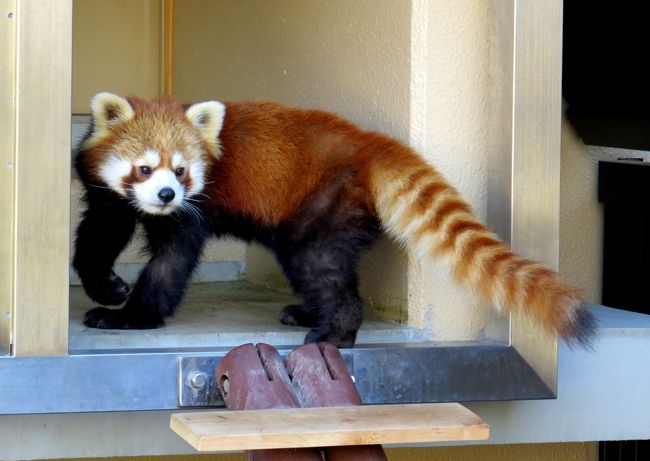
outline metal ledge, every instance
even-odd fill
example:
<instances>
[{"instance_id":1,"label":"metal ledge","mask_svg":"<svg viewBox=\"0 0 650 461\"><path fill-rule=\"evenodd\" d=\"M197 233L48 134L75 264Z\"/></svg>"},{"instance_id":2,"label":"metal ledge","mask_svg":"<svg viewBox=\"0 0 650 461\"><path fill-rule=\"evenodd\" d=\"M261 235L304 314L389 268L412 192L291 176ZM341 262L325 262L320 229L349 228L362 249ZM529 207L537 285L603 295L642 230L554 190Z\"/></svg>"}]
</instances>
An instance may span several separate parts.
<instances>
[{"instance_id":1,"label":"metal ledge","mask_svg":"<svg viewBox=\"0 0 650 461\"><path fill-rule=\"evenodd\" d=\"M0 380L3 388L0 394L0 414L68 413L110 411L165 410L181 408L179 397L179 373L181 361L208 360L209 371L228 350L215 350L210 352L116 353L54 357L0 358ZM367 404L494 400L539 399L556 397L514 348L508 346L476 344L440 345L425 343L406 346L377 345L344 350L344 355L363 400ZM218 407L222 404L220 396L213 394L208 402Z\"/></svg>"},{"instance_id":2,"label":"metal ledge","mask_svg":"<svg viewBox=\"0 0 650 461\"><path fill-rule=\"evenodd\" d=\"M593 350L589 351L560 344L557 399L530 401L468 403L464 405L490 423L491 437L480 444L501 444L567 442L602 440L650 439L650 396L646 390L650 379L650 367L644 366L650 353L650 316L596 306L593 311L600 323ZM169 421L172 411L162 411L0 416L0 444L3 460L11 460L127 456L142 456L191 454L193 450L178 438L169 435ZM23 377L26 386L30 379L41 379L38 374ZM474 381L483 381L482 375L468 377ZM39 396L44 402L53 394ZM46 374L39 369L40 376ZM12 387L17 385L13 378Z\"/></svg>"}]
</instances>

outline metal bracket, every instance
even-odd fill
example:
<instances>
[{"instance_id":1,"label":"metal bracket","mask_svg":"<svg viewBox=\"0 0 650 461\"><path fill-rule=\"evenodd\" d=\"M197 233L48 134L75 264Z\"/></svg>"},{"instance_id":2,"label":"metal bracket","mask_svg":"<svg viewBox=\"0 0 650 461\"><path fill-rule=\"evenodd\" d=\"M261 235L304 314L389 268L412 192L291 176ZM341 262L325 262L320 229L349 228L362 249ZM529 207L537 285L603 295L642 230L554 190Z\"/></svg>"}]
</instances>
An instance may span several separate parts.
<instances>
[{"instance_id":1,"label":"metal bracket","mask_svg":"<svg viewBox=\"0 0 650 461\"><path fill-rule=\"evenodd\" d=\"M26 414L150 410L163 410L225 405L215 383L214 370L227 350L208 351L173 351L162 353L119 353L40 357L0 357L0 414ZM439 345L424 343L406 346L390 345L359 346L342 351L348 369L356 378L356 387L365 404L438 402L449 401L480 401L555 398L552 392L513 347L497 345ZM36 376L40 378L26 384L24 376ZM289 350L285 348L279 352L284 356Z\"/></svg>"},{"instance_id":2,"label":"metal bracket","mask_svg":"<svg viewBox=\"0 0 650 461\"><path fill-rule=\"evenodd\" d=\"M222 357L222 354L216 354L212 356L207 355L195 356L183 356L179 358L178 377L178 407L205 407L226 406L216 381L215 371L218 364ZM348 369L352 374L354 360L352 354L347 352L342 353ZM290 350L283 348L278 350L283 358ZM353 383L355 378L352 375Z\"/></svg>"},{"instance_id":3,"label":"metal bracket","mask_svg":"<svg viewBox=\"0 0 650 461\"><path fill-rule=\"evenodd\" d=\"M224 406L224 402L216 382L215 373L215 369L221 358L217 356L191 356L179 358L179 407Z\"/></svg>"}]
</instances>

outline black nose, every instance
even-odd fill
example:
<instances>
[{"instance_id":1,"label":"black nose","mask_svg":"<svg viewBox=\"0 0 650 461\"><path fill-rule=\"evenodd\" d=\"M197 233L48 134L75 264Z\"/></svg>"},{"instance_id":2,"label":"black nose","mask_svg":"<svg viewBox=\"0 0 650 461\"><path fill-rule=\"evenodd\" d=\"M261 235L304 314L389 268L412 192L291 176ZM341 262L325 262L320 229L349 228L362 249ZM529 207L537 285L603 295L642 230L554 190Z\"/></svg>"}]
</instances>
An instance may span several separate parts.
<instances>
[{"instance_id":1,"label":"black nose","mask_svg":"<svg viewBox=\"0 0 650 461\"><path fill-rule=\"evenodd\" d=\"M173 200L175 196L175 193L172 188L166 187L159 191L158 196L162 202L166 204Z\"/></svg>"}]
</instances>

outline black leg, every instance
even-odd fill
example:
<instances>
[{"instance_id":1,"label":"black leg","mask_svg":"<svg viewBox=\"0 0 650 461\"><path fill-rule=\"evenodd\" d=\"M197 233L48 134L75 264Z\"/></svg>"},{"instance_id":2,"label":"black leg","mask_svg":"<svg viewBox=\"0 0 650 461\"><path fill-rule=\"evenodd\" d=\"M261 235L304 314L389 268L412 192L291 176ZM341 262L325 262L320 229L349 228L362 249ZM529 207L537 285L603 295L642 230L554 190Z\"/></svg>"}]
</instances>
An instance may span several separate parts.
<instances>
[{"instance_id":1,"label":"black leg","mask_svg":"<svg viewBox=\"0 0 650 461\"><path fill-rule=\"evenodd\" d=\"M182 301L190 276L197 265L205 242L210 234L210 229L204 220L190 215L175 215L171 217L145 218L143 220L152 257L140 275L126 304L122 309L116 310L97 308L88 312L84 320L85 324L91 327L110 329L140 329L155 328L164 324L164 318L173 314Z\"/></svg>"},{"instance_id":2,"label":"black leg","mask_svg":"<svg viewBox=\"0 0 650 461\"><path fill-rule=\"evenodd\" d=\"M303 326L313 328L318 327L318 310L317 306L309 306L305 304L298 305L288 305L283 310L280 317L280 322L286 325L295 326Z\"/></svg>"},{"instance_id":3,"label":"black leg","mask_svg":"<svg viewBox=\"0 0 650 461\"><path fill-rule=\"evenodd\" d=\"M129 291L128 285L118 276L112 270L116 258L128 243L134 232L136 221L135 214L125 201L108 191L98 191L88 190L87 197L88 206L77 229L73 266L79 275L85 290L89 297L100 304L109 305L117 305L123 303L127 298Z\"/></svg>"},{"instance_id":4,"label":"black leg","mask_svg":"<svg viewBox=\"0 0 650 461\"><path fill-rule=\"evenodd\" d=\"M286 324L312 327L304 342L329 342L339 347L349 347L354 344L357 332L363 320L363 304L357 290L357 268L361 252L377 239L379 224L362 205L347 197L351 196L344 183L341 188L333 191L327 198L321 194L305 205L301 214L293 219L290 225L283 229L279 229L272 246L278 260L297 294L303 297L304 304L288 306L283 310L280 321Z\"/></svg>"},{"instance_id":5,"label":"black leg","mask_svg":"<svg viewBox=\"0 0 650 461\"><path fill-rule=\"evenodd\" d=\"M304 297L305 293L303 287L307 287L311 284L302 278L300 268L301 265L300 258L291 252L299 250L293 245L284 241L274 247L275 255L278 262L282 268L296 294ZM294 304L286 306L282 311L280 317L280 322L286 325L314 328L318 326L319 320L319 305L308 305L304 302L301 304Z\"/></svg>"},{"instance_id":6,"label":"black leg","mask_svg":"<svg viewBox=\"0 0 650 461\"><path fill-rule=\"evenodd\" d=\"M281 323L304 326L312 328L304 342L329 342L339 347L349 347L354 344L357 332L363 320L363 305L357 290L357 277L355 272L359 254L353 254L349 251L339 251L326 245L313 244L304 247L292 255L287 273L293 285L297 287L296 292L302 295L304 304L287 306L281 313Z\"/></svg>"}]
</instances>

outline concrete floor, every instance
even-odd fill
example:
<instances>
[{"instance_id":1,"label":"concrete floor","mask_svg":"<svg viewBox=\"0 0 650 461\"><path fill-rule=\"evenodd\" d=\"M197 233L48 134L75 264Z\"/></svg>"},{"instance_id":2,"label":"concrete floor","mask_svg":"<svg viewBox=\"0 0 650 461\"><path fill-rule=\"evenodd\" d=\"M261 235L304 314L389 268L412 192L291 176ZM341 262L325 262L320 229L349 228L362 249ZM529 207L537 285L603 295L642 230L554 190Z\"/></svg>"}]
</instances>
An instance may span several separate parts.
<instances>
[{"instance_id":1,"label":"concrete floor","mask_svg":"<svg viewBox=\"0 0 650 461\"><path fill-rule=\"evenodd\" d=\"M71 352L89 351L196 348L231 347L249 342L288 346L301 344L308 329L282 325L278 320L280 311L285 305L297 303L298 299L287 293L276 291L244 281L193 284L190 288L185 302L173 318L168 319L165 327L153 330L102 330L87 328L82 322L85 311L95 306L80 287L74 286L70 288L70 331L69 348ZM374 319L366 319L358 335L357 344L377 343L414 342L422 339L422 332L412 327Z\"/></svg>"}]
</instances>

